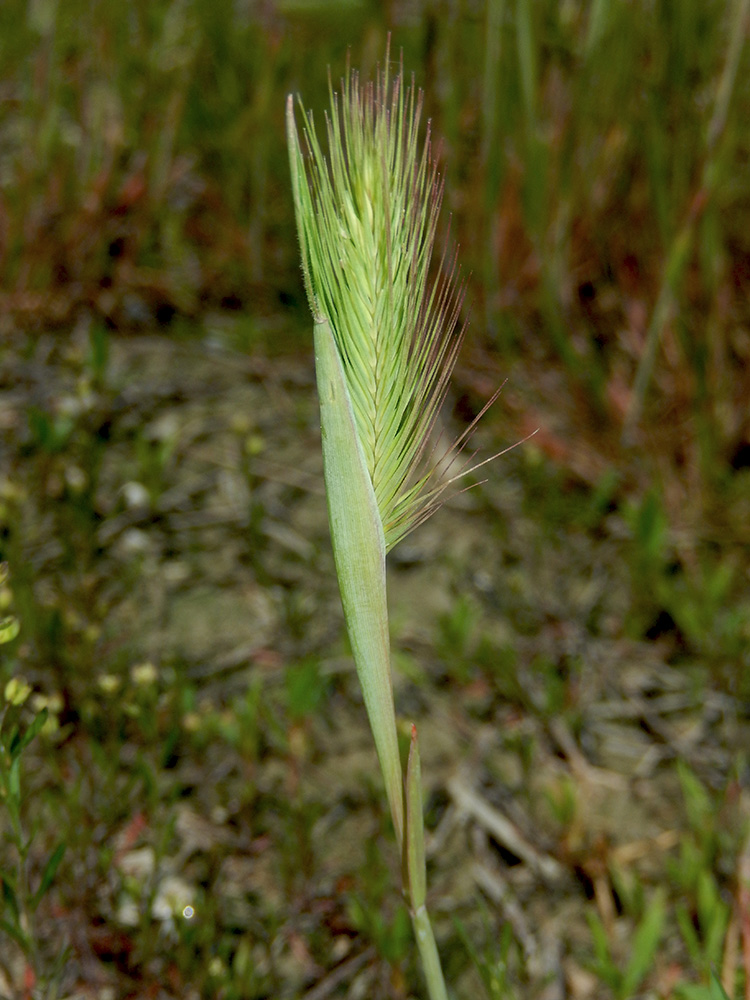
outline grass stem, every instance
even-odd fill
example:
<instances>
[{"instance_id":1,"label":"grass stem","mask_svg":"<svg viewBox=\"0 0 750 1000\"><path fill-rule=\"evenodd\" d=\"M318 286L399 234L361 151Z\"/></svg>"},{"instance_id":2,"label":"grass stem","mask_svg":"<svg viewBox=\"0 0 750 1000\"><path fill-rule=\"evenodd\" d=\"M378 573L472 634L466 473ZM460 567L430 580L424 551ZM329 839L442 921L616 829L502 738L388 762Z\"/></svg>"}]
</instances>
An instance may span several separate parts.
<instances>
[{"instance_id":1,"label":"grass stem","mask_svg":"<svg viewBox=\"0 0 750 1000\"><path fill-rule=\"evenodd\" d=\"M447 992L436 942L426 907L422 904L412 915L412 922L426 980L428 993L430 1000L448 1000Z\"/></svg>"}]
</instances>

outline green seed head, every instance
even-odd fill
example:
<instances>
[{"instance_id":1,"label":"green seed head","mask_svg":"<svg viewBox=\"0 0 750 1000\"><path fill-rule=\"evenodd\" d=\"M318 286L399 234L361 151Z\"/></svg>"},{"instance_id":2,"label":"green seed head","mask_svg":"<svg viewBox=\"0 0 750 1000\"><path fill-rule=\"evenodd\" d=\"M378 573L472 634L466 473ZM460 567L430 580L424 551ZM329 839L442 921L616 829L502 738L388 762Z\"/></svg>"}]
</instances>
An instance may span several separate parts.
<instances>
[{"instance_id":1,"label":"green seed head","mask_svg":"<svg viewBox=\"0 0 750 1000\"><path fill-rule=\"evenodd\" d=\"M327 156L319 142L311 114L301 109L306 156L300 146L291 96L287 106L287 128L295 207L306 290L314 318L328 322L340 357L358 435L374 491L388 550L436 509L445 486L425 458L425 450L446 391L463 333L459 320L462 295L455 258L441 261L440 276L432 285L428 280L443 189L432 154L429 131L419 140L422 93L404 82L403 69L391 80L387 60L375 81L362 84L356 72L348 71L338 95L330 88L330 114L326 116Z\"/></svg>"}]
</instances>

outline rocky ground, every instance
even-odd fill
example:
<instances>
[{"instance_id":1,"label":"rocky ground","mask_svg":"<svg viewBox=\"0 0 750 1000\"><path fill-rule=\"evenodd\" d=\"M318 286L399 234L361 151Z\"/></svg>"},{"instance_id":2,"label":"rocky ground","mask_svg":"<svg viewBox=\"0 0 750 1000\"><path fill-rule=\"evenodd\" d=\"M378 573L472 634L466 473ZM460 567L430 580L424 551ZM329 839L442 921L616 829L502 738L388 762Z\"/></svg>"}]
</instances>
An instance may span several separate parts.
<instances>
[{"instance_id":1,"label":"rocky ground","mask_svg":"<svg viewBox=\"0 0 750 1000\"><path fill-rule=\"evenodd\" d=\"M31 858L38 870L59 836L69 845L54 886L38 915L41 952L62 997L406 997L419 987L398 897L397 862L364 710L346 646L328 539L311 354L239 349L219 316L192 336L109 337L86 329L4 346L0 360L2 555L11 568L9 601L23 628L2 669L25 675L54 718L28 758L27 822L38 827ZM632 533L620 507L601 510L550 467L549 456L532 441L483 469L487 482L455 497L392 554L389 575L397 714L419 728L427 803L430 905L456 997L505 996L502 977L524 998L668 996L681 980L697 981L710 956L731 976L744 929L738 877L750 807L746 748L750 739L747 705L697 657L666 640L632 638ZM4 992L12 997L25 963L7 940L0 948ZM475 440L481 454L490 454L503 423L503 402ZM642 975L632 971L633 953L644 955ZM56 981L54 960L67 947Z\"/></svg>"}]
</instances>

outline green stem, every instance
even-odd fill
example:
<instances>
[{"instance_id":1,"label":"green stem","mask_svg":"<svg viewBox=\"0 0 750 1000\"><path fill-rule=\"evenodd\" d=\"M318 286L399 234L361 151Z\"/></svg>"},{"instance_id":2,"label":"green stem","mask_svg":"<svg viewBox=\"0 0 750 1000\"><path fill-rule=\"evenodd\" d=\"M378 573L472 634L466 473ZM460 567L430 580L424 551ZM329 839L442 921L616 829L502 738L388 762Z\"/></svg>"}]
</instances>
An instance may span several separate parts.
<instances>
[{"instance_id":1,"label":"green stem","mask_svg":"<svg viewBox=\"0 0 750 1000\"><path fill-rule=\"evenodd\" d=\"M414 931L425 975L430 1000L448 1000L440 959L428 913L426 907L423 905L411 914Z\"/></svg>"}]
</instances>

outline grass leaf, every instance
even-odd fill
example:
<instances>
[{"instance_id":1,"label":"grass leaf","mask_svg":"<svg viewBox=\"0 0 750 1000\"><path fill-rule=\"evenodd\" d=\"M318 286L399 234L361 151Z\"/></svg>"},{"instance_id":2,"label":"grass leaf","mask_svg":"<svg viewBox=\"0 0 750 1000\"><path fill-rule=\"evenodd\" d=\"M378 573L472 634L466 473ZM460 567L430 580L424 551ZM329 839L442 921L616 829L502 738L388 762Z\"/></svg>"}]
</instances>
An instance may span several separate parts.
<instances>
[{"instance_id":1,"label":"grass leaf","mask_svg":"<svg viewBox=\"0 0 750 1000\"><path fill-rule=\"evenodd\" d=\"M633 938L630 957L627 964L619 993L622 1000L626 1000L633 995L652 965L661 939L666 915L666 899L664 891L657 891L652 898Z\"/></svg>"},{"instance_id":2,"label":"grass leaf","mask_svg":"<svg viewBox=\"0 0 750 1000\"><path fill-rule=\"evenodd\" d=\"M49 858L43 872L39 887L33 896L31 902L31 907L32 911L36 910L40 902L51 885L54 879L59 866L65 853L66 847L65 843L60 843Z\"/></svg>"}]
</instances>

